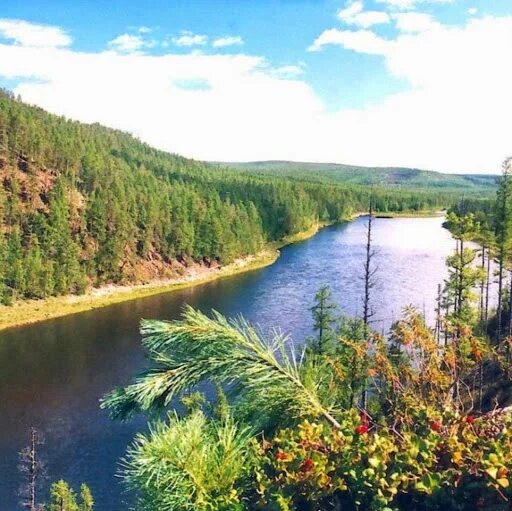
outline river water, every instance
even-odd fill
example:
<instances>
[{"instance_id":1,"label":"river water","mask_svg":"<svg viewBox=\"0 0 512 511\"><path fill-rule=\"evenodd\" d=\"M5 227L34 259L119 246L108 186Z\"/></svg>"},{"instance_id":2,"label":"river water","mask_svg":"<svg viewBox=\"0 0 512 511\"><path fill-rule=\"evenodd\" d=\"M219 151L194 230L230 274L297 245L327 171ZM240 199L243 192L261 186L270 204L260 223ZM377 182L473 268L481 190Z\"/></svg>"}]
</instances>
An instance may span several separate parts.
<instances>
[{"instance_id":1,"label":"river water","mask_svg":"<svg viewBox=\"0 0 512 511\"><path fill-rule=\"evenodd\" d=\"M145 364L144 354L139 344L138 325L140 318L177 318L183 305L187 303L204 311L214 308L229 316L241 314L266 330L277 327L292 335L298 342L311 332L312 322L309 311L316 291L322 284L329 284L342 311L349 315L360 314L362 309L362 269L365 251L366 218L360 218L350 223L326 228L309 240L284 248L278 261L269 267L187 289L135 300L30 326L0 332L0 511L18 510L20 478L18 471L18 452L26 445L30 426L34 426L44 434L46 444L39 449L45 461L49 482L63 477L77 487L82 480L89 484L97 502L97 511L124 511L123 501L128 498L116 478L117 462L137 430L145 428L143 416L123 424L110 421L106 413L98 408L98 399L112 388L128 382ZM376 252L377 284L373 291L374 328L386 331L404 307L411 304L425 311L429 320L433 320L437 285L446 278L445 259L455 248L455 242L442 226L442 218L374 219L373 239Z\"/></svg>"}]
</instances>

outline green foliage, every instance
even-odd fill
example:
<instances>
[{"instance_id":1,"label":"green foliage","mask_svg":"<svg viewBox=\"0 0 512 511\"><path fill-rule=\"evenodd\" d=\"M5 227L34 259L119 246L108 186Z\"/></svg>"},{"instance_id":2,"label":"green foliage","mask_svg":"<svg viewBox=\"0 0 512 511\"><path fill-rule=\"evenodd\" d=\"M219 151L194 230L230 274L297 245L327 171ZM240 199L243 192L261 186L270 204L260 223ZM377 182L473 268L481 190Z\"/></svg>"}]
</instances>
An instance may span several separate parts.
<instances>
[{"instance_id":1,"label":"green foliage","mask_svg":"<svg viewBox=\"0 0 512 511\"><path fill-rule=\"evenodd\" d=\"M169 415L166 422L159 421L154 424L148 435L138 435L124 462L123 474L126 482L130 487L139 490L139 507L145 511L166 511L203 510L236 511L244 509L241 500L241 496L237 488L251 467L251 436L247 428L237 426L229 416L219 422L209 422L201 411L196 411L182 420L175 415Z\"/></svg>"},{"instance_id":2,"label":"green foliage","mask_svg":"<svg viewBox=\"0 0 512 511\"><path fill-rule=\"evenodd\" d=\"M63 480L56 481L58 482L53 483L50 489L50 503L45 509L49 511L93 511L94 507L94 501L89 487L85 484L81 485L79 498L67 482Z\"/></svg>"},{"instance_id":3,"label":"green foliage","mask_svg":"<svg viewBox=\"0 0 512 511\"><path fill-rule=\"evenodd\" d=\"M80 499L81 497L80 511L93 511L94 507L94 500L91 492L89 488L86 484L82 483L80 490Z\"/></svg>"},{"instance_id":4,"label":"green foliage","mask_svg":"<svg viewBox=\"0 0 512 511\"><path fill-rule=\"evenodd\" d=\"M157 321L143 321L141 331L144 338L143 342L156 366L137 378L134 384L111 393L101 405L110 409L113 416L124 418L137 411L149 411L167 406L176 395L191 389L207 379L227 385L233 384L232 393L250 403L266 403L265 408L277 414L287 411L292 414L331 417L330 412L333 404L320 401L318 383L324 367L314 362L302 363L302 356L297 357L289 339L278 334L268 344L259 334L256 329L242 319L230 321L214 311L212 319L187 306L180 321L171 322Z\"/></svg>"},{"instance_id":5,"label":"green foliage","mask_svg":"<svg viewBox=\"0 0 512 511\"><path fill-rule=\"evenodd\" d=\"M334 430L321 423L305 421L296 428L279 431L275 437L261 448L261 463L254 477L257 492L254 504L270 510L320 509L375 510L436 510L441 511L471 509L479 501L485 509L506 509L508 503L503 499L512 497L510 489L510 470L512 466L512 421L509 415L498 415L488 418L474 419L470 416L457 416L448 411L439 415L419 406L414 410L410 409L409 423L398 430L391 422L384 419L372 425L368 432L361 428L361 419L353 410L343 414L340 430Z\"/></svg>"},{"instance_id":6,"label":"green foliage","mask_svg":"<svg viewBox=\"0 0 512 511\"><path fill-rule=\"evenodd\" d=\"M333 314L337 308L333 301L331 292L329 286L322 286L315 296L315 304L311 309L314 322L314 330L317 335L309 341L309 347L313 353L322 355L335 350L335 326L336 319Z\"/></svg>"},{"instance_id":7,"label":"green foliage","mask_svg":"<svg viewBox=\"0 0 512 511\"><path fill-rule=\"evenodd\" d=\"M459 194L463 192L473 195L491 194L495 191L499 178L495 175L442 174L437 172L408 168L364 167L331 163L311 163L280 161L262 161L260 162L238 163L228 163L229 167L247 172L256 172L266 175L278 175L292 177L299 180L369 186L384 186L388 188L398 188L404 190L430 190L435 189L445 193L450 192Z\"/></svg>"},{"instance_id":8,"label":"green foliage","mask_svg":"<svg viewBox=\"0 0 512 511\"><path fill-rule=\"evenodd\" d=\"M80 511L76 499L76 495L67 482L60 480L54 483L53 482L50 492L51 500L49 506L49 511Z\"/></svg>"},{"instance_id":9,"label":"green foliage","mask_svg":"<svg viewBox=\"0 0 512 511\"><path fill-rule=\"evenodd\" d=\"M284 339L279 336L268 346L251 326L241 320L231 322L216 313L211 319L188 307L181 322L143 322L144 343L157 366L130 386L113 393L104 403L119 417L135 410L152 411L169 404L172 398L208 380L231 387L227 399L220 390L219 409L208 419L200 409L204 402L197 393L187 394L188 415L182 418L174 414L152 426L149 435L139 435L125 461L124 480L138 493L140 510L212 509L241 510L304 510L345 509L349 510L452 511L471 509L476 499L489 509L506 509L512 475L512 417L509 410L474 416L470 397L459 403L453 393L454 384L468 377L473 366L482 359L484 348L468 327L461 328L455 342L442 347L417 311L408 308L403 319L394 324L388 340L374 334L369 340L360 321L343 319L338 328L339 334L335 352L320 354L307 350L297 359ZM361 382L369 378L372 383L368 410L360 410L354 405L363 389Z\"/></svg>"}]
</instances>

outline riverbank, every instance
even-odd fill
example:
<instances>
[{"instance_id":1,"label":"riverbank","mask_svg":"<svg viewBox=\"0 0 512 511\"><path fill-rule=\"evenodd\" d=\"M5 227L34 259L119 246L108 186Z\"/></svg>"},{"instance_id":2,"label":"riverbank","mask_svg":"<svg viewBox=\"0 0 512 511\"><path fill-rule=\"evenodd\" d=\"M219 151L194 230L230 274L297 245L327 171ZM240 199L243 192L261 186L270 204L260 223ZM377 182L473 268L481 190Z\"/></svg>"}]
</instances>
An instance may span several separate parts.
<instances>
[{"instance_id":1,"label":"riverbank","mask_svg":"<svg viewBox=\"0 0 512 511\"><path fill-rule=\"evenodd\" d=\"M328 223L319 223L305 231L284 238L278 242L270 243L258 254L238 259L229 265L209 268L192 267L188 272L181 276L171 279L154 281L146 284L124 286L120 285L111 285L92 289L81 295L71 295L52 297L42 300L29 300L18 302L11 306L0 305L0 331L6 329L39 322L99 308L122 302L177 290L202 284L215 280L232 276L240 273L262 268L273 264L279 256L279 249L287 245L305 240L313 236Z\"/></svg>"},{"instance_id":2,"label":"riverbank","mask_svg":"<svg viewBox=\"0 0 512 511\"><path fill-rule=\"evenodd\" d=\"M77 313L104 307L114 304L199 285L215 280L232 276L240 273L259 269L273 264L279 256L279 250L285 246L305 240L313 236L321 229L331 224L325 222L319 222L307 230L284 238L277 242L270 243L258 254L238 259L232 263L225 266L217 266L210 268L195 266L190 268L185 274L171 279L153 281L145 284L129 285L109 285L99 288L90 289L84 295L71 295L52 297L42 300L29 300L17 302L11 306L0 305L0 331L7 329L40 322ZM385 213L375 215L380 218L416 217L427 217L442 216L443 212L426 211L422 212ZM356 212L341 221L348 222L367 214L366 212Z\"/></svg>"},{"instance_id":3,"label":"riverbank","mask_svg":"<svg viewBox=\"0 0 512 511\"><path fill-rule=\"evenodd\" d=\"M446 211L410 211L408 212L396 212L376 213L375 216L377 218L389 219L396 218L428 218L441 217L446 215Z\"/></svg>"}]
</instances>

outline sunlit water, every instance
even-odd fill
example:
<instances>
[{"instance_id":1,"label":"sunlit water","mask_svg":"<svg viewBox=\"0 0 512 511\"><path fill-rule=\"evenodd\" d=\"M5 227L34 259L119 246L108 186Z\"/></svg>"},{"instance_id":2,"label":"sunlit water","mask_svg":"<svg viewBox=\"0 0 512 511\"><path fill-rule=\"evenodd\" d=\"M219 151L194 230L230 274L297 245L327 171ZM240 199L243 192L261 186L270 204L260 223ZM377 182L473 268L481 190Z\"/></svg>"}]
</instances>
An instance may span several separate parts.
<instances>
[{"instance_id":1,"label":"sunlit water","mask_svg":"<svg viewBox=\"0 0 512 511\"><path fill-rule=\"evenodd\" d=\"M46 442L40 453L46 462L49 482L63 477L77 487L82 480L88 482L96 498L98 511L121 511L126 498L116 477L117 461L136 432L145 426L143 416L125 424L110 421L106 413L98 408L98 399L113 387L126 383L145 364L144 355L139 345L138 324L140 318L177 318L185 302L206 311L214 308L229 316L241 314L267 331L273 326L290 333L298 342L311 332L312 322L309 311L316 291L322 284L329 284L343 312L352 315L361 313L363 284L361 277L365 250L366 218L361 218L351 223L327 228L309 240L283 249L280 259L270 267L188 289L136 300L31 326L0 333L0 510L16 510L20 480L17 468L17 452L27 443L29 427L33 425L45 434ZM442 218L374 219L375 261L379 269L372 299L376 329L385 331L406 305L414 305L425 312L432 322L438 285L446 277L445 258L455 247L455 242L442 226Z\"/></svg>"}]
</instances>

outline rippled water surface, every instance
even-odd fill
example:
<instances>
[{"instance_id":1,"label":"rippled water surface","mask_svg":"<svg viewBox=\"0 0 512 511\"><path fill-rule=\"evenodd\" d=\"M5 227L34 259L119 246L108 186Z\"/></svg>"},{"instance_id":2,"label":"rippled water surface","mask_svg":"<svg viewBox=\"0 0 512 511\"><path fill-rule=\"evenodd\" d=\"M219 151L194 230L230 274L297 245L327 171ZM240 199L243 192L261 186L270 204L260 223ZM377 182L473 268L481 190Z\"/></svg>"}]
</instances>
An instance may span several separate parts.
<instances>
[{"instance_id":1,"label":"rippled water surface","mask_svg":"<svg viewBox=\"0 0 512 511\"><path fill-rule=\"evenodd\" d=\"M270 267L184 290L136 300L39 324L0 333L0 510L15 510L18 502L17 492L20 482L17 470L17 453L26 443L29 427L33 425L43 432L47 440L40 453L46 462L49 479L65 478L77 486L82 480L89 483L96 498L98 511L124 511L122 490L115 477L117 462L136 431L144 427L145 421L142 417L125 424L112 422L98 407L99 398L115 386L126 383L144 364L144 355L139 345L138 324L140 318L177 318L185 302L206 311L214 308L227 315L242 314L266 330L273 326L279 327L299 340L310 333L312 324L309 312L315 292L321 284L330 284L337 302L346 314L361 313L362 280L366 219L361 218L351 223L327 228L309 240L283 249L281 257ZM374 219L374 232L378 281L373 298L375 328L386 330L404 306L411 304L423 310L432 320L438 284L446 277L445 258L455 248L455 242L442 226L442 218L417 218L413 219Z\"/></svg>"}]
</instances>

